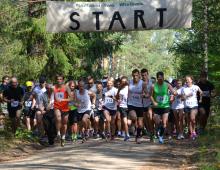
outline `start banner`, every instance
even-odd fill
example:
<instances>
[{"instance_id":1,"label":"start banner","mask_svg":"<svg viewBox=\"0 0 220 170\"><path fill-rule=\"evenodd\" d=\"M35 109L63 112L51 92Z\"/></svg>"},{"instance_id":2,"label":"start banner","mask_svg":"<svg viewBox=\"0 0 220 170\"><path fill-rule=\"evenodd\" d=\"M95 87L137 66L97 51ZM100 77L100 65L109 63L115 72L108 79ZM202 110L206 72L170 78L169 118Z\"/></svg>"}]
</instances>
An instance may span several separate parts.
<instances>
[{"instance_id":1,"label":"start banner","mask_svg":"<svg viewBox=\"0 0 220 170\"><path fill-rule=\"evenodd\" d=\"M192 0L144 0L140 1L132 1L100 2L71 2L51 1L47 1L47 23L46 27L47 31L52 33L65 32L84 32L107 31L123 31L140 30L163 29L189 28L191 27L192 13Z\"/></svg>"}]
</instances>

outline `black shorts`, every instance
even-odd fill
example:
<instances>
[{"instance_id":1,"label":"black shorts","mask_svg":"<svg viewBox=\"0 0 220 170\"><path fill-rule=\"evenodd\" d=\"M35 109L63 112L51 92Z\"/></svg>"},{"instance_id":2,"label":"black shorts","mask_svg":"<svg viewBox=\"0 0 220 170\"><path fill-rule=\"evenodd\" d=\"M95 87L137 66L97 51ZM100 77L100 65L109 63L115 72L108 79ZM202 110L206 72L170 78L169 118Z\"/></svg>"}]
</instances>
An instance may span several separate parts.
<instances>
[{"instance_id":1,"label":"black shorts","mask_svg":"<svg viewBox=\"0 0 220 170\"><path fill-rule=\"evenodd\" d=\"M127 119L128 115L128 109L126 108L122 108L120 106L118 111L120 112L121 119L122 118L126 117Z\"/></svg>"},{"instance_id":2,"label":"black shorts","mask_svg":"<svg viewBox=\"0 0 220 170\"><path fill-rule=\"evenodd\" d=\"M161 116L166 113L169 113L170 112L170 108L153 108L154 115L155 114L160 115Z\"/></svg>"},{"instance_id":3,"label":"black shorts","mask_svg":"<svg viewBox=\"0 0 220 170\"><path fill-rule=\"evenodd\" d=\"M69 114L68 120L70 125L74 125L73 124L78 122L77 114L77 110L71 110L70 109Z\"/></svg>"},{"instance_id":4,"label":"black shorts","mask_svg":"<svg viewBox=\"0 0 220 170\"><path fill-rule=\"evenodd\" d=\"M28 108L24 108L23 111L25 117L30 117L28 118L34 119L35 117L36 110L34 109Z\"/></svg>"},{"instance_id":5,"label":"black shorts","mask_svg":"<svg viewBox=\"0 0 220 170\"><path fill-rule=\"evenodd\" d=\"M205 110L207 116L211 115L210 114L210 105L200 104L199 105L198 107L199 109L202 108Z\"/></svg>"},{"instance_id":6,"label":"black shorts","mask_svg":"<svg viewBox=\"0 0 220 170\"><path fill-rule=\"evenodd\" d=\"M77 111L77 121L80 122L81 122L85 114L89 115L90 118L90 114L91 110L89 110L83 113L78 113Z\"/></svg>"},{"instance_id":7,"label":"black shorts","mask_svg":"<svg viewBox=\"0 0 220 170\"><path fill-rule=\"evenodd\" d=\"M110 116L115 116L116 114L116 110L112 110L107 108L108 107L103 106L103 110L107 110L110 114Z\"/></svg>"},{"instance_id":8,"label":"black shorts","mask_svg":"<svg viewBox=\"0 0 220 170\"><path fill-rule=\"evenodd\" d=\"M16 113L17 111L23 109L21 108L23 107L19 106L14 108L9 107L8 109L9 117L11 118L15 118L16 117Z\"/></svg>"},{"instance_id":9,"label":"black shorts","mask_svg":"<svg viewBox=\"0 0 220 170\"><path fill-rule=\"evenodd\" d=\"M143 107L143 112L148 112L151 107L152 106L147 106L149 107Z\"/></svg>"},{"instance_id":10,"label":"black shorts","mask_svg":"<svg viewBox=\"0 0 220 170\"><path fill-rule=\"evenodd\" d=\"M134 106L128 105L128 112L132 111L132 110L136 112L136 116L139 117L143 117L143 111L144 113L143 107L136 107Z\"/></svg>"},{"instance_id":11,"label":"black shorts","mask_svg":"<svg viewBox=\"0 0 220 170\"><path fill-rule=\"evenodd\" d=\"M197 109L198 111L198 106L197 106L190 108L188 107L184 108L184 112L190 114L192 110Z\"/></svg>"}]
</instances>

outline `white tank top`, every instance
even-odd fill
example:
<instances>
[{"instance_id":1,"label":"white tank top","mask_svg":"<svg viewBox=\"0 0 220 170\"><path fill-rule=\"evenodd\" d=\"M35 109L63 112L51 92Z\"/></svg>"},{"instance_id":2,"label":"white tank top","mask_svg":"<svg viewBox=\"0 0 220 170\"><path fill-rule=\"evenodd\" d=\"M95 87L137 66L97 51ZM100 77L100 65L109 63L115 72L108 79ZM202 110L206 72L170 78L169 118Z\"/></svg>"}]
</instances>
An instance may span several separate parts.
<instances>
[{"instance_id":1,"label":"white tank top","mask_svg":"<svg viewBox=\"0 0 220 170\"><path fill-rule=\"evenodd\" d=\"M198 106L197 93L199 91L199 87L196 85L192 85L191 87L185 86L184 87L182 91L183 94L188 95L192 94L192 96L188 97L187 98L184 103L184 106L188 108L192 108Z\"/></svg>"},{"instance_id":2,"label":"white tank top","mask_svg":"<svg viewBox=\"0 0 220 170\"><path fill-rule=\"evenodd\" d=\"M120 96L119 107L123 108L127 108L127 104L128 94L128 86L125 86L124 88L120 90L119 95Z\"/></svg>"},{"instance_id":3,"label":"white tank top","mask_svg":"<svg viewBox=\"0 0 220 170\"><path fill-rule=\"evenodd\" d=\"M149 97L144 97L143 100L143 107L149 107L151 104L152 103L150 97L150 93L152 85L152 81L150 80L149 79L147 85L144 85L147 87L143 87L146 89L144 90L147 90L148 95L149 93Z\"/></svg>"},{"instance_id":4,"label":"white tank top","mask_svg":"<svg viewBox=\"0 0 220 170\"><path fill-rule=\"evenodd\" d=\"M128 105L129 105L137 107L143 107L142 98L142 89L143 91L142 87L143 81L141 80L140 79L137 85L135 85L133 84L133 80L130 80L129 85L128 100Z\"/></svg>"},{"instance_id":5,"label":"white tank top","mask_svg":"<svg viewBox=\"0 0 220 170\"><path fill-rule=\"evenodd\" d=\"M91 104L90 97L88 93L88 90L84 90L84 93L81 95L79 92L79 90L77 90L76 95L77 99L80 103L80 105L77 109L78 113L85 113L87 111L91 110Z\"/></svg>"},{"instance_id":6,"label":"white tank top","mask_svg":"<svg viewBox=\"0 0 220 170\"><path fill-rule=\"evenodd\" d=\"M176 95L172 104L172 109L183 109L184 107L184 101L179 97L178 96L181 95L182 95L183 87L179 88L181 89L175 89L177 88L173 89L176 90L177 94L178 95L177 97Z\"/></svg>"},{"instance_id":7,"label":"white tank top","mask_svg":"<svg viewBox=\"0 0 220 170\"><path fill-rule=\"evenodd\" d=\"M117 108L117 102L112 98L107 96L111 96L115 97L117 93L118 89L117 91L117 88L113 87L109 90L106 88L103 89L103 94L105 95L104 100L104 106L109 109L112 110L116 110Z\"/></svg>"}]
</instances>

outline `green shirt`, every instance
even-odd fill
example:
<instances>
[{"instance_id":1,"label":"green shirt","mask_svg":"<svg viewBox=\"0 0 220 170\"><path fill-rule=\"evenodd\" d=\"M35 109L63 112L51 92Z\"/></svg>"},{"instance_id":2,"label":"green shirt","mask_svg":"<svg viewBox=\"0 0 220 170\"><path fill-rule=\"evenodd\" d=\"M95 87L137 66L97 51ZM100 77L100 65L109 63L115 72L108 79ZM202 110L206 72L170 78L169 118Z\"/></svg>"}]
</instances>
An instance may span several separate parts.
<instances>
[{"instance_id":1,"label":"green shirt","mask_svg":"<svg viewBox=\"0 0 220 170\"><path fill-rule=\"evenodd\" d=\"M154 94L153 96L154 100L159 104L155 107L160 108L168 108L170 107L170 103L168 91L168 84L164 82L162 85L160 85L157 83L155 83L154 88Z\"/></svg>"}]
</instances>

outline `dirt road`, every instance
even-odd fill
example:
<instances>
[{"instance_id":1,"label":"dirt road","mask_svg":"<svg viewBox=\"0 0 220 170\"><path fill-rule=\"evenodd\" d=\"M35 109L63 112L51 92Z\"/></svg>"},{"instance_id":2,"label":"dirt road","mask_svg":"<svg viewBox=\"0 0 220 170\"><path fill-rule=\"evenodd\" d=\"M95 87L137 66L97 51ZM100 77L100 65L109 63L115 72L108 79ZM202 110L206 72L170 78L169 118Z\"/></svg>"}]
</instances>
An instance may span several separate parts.
<instances>
[{"instance_id":1,"label":"dirt road","mask_svg":"<svg viewBox=\"0 0 220 170\"><path fill-rule=\"evenodd\" d=\"M136 170L159 169L195 169L195 167L187 164L190 156L195 151L195 147L187 141L183 141L179 142L175 141L167 141L166 144L161 145L159 144L153 144L146 140L141 144L135 144L134 139L129 142L125 142L121 139L117 139L113 141L108 142L101 140L90 139L90 140L82 144L80 141L74 144L69 142L63 147L58 146L44 148L36 153L25 158L2 163L0 165L0 170L7 170L11 169L18 170L49 169L66 170L74 169L83 170L91 170L95 169L102 170L113 170L117 169L124 170Z\"/></svg>"}]
</instances>

